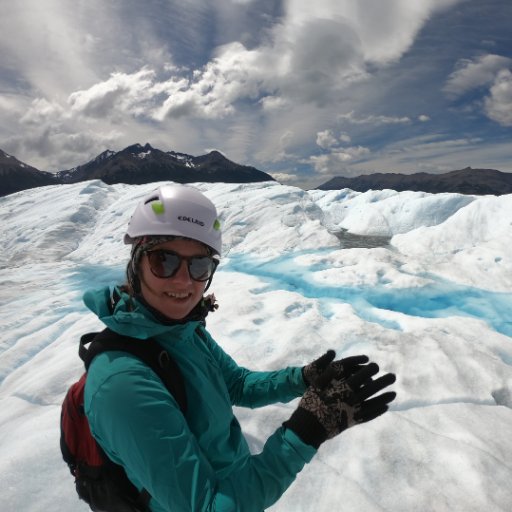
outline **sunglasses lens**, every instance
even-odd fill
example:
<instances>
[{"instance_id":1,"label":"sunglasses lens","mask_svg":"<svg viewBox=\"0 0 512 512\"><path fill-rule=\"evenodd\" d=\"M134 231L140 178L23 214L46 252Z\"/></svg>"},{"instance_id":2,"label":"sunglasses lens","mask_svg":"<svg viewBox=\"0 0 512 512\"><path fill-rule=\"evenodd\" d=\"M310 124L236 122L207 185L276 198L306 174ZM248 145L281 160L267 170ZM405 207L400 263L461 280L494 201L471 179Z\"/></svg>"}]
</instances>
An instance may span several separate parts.
<instances>
[{"instance_id":1,"label":"sunglasses lens","mask_svg":"<svg viewBox=\"0 0 512 512\"><path fill-rule=\"evenodd\" d=\"M147 253L151 270L155 276L162 278L167 278L172 276L179 268L182 259L176 254L162 251L148 251Z\"/></svg>"},{"instance_id":2,"label":"sunglasses lens","mask_svg":"<svg viewBox=\"0 0 512 512\"><path fill-rule=\"evenodd\" d=\"M215 267L215 263L213 259L209 257L196 257L189 260L189 272L192 279L199 281L205 281L209 279L213 273Z\"/></svg>"}]
</instances>

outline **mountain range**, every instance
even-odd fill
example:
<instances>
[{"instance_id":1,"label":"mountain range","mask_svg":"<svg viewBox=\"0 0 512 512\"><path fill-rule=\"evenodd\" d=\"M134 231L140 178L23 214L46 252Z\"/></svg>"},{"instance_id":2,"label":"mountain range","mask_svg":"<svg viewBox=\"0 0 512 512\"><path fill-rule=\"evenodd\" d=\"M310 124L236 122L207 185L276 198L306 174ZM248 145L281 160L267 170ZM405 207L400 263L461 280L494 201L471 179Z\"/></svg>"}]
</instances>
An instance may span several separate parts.
<instances>
[{"instance_id":1,"label":"mountain range","mask_svg":"<svg viewBox=\"0 0 512 512\"><path fill-rule=\"evenodd\" d=\"M149 144L135 144L117 152L107 150L85 164L74 168L53 173L43 172L29 166L0 150L0 196L26 189L45 185L74 183L94 179L99 179L108 184L122 183L131 184L141 184L162 181L172 181L180 183L203 182L247 183L254 182L275 181L273 177L253 167L238 164L230 161L217 150L197 157L171 151L165 152L154 148Z\"/></svg>"},{"instance_id":2,"label":"mountain range","mask_svg":"<svg viewBox=\"0 0 512 512\"><path fill-rule=\"evenodd\" d=\"M323 190L339 190L346 188L356 191L363 192L370 190L376 190L391 189L397 191L421 191L431 193L448 192L475 195L502 195L512 193L512 174L492 169L474 169L469 167L460 170L456 170L442 174L417 173L408 175L392 173L377 173L350 178L336 177L316 188Z\"/></svg>"},{"instance_id":3,"label":"mountain range","mask_svg":"<svg viewBox=\"0 0 512 512\"><path fill-rule=\"evenodd\" d=\"M166 152L154 148L149 144L134 144L118 152L107 150L89 162L74 168L53 173L41 171L24 163L0 150L0 197L22 190L47 185L73 183L94 179L99 179L108 184L122 183L131 184L141 184L162 181L172 181L180 183L207 182L246 183L252 182L275 181L272 176L253 167L234 163L217 151L213 151L201 156L193 156L172 151ZM467 167L462 169L440 174L417 173L413 174L377 173L348 178L336 177L317 187L321 190L340 190L346 188L359 192L388 189L399 191L407 190L434 193L448 192L475 195L502 195L512 193L512 174L492 169L475 169Z\"/></svg>"}]
</instances>

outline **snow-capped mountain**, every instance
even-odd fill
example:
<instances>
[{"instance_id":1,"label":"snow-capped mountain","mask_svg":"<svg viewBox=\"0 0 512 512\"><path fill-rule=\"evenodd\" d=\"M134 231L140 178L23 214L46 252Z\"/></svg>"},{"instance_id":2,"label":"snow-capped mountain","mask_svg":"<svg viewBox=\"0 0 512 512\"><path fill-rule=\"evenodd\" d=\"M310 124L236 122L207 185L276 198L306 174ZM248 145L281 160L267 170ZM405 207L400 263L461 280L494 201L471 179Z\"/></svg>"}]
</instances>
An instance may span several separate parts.
<instances>
[{"instance_id":1,"label":"snow-capped mountain","mask_svg":"<svg viewBox=\"0 0 512 512\"><path fill-rule=\"evenodd\" d=\"M21 162L0 150L0 175L2 179L0 186L0 196L35 187L53 184L67 184L95 179L99 179L108 184L122 183L129 184L142 184L160 181L172 181L181 183L204 182L244 183L274 181L272 176L253 167L238 164L231 161L216 150L198 157L172 151L164 152L149 145L134 144L118 152L107 150L85 164L55 173L42 172Z\"/></svg>"},{"instance_id":2,"label":"snow-capped mountain","mask_svg":"<svg viewBox=\"0 0 512 512\"><path fill-rule=\"evenodd\" d=\"M176 152L164 152L149 145L134 144L118 152L106 151L88 163L69 170L59 172L58 175L63 183L73 183L93 179L99 179L108 184L122 183L129 184L140 184L167 180L181 183L198 182L215 182L238 183L273 181L271 176L252 167L237 164L229 160L216 150L205 155L196 157Z\"/></svg>"},{"instance_id":3,"label":"snow-capped mountain","mask_svg":"<svg viewBox=\"0 0 512 512\"><path fill-rule=\"evenodd\" d=\"M20 161L0 149L0 196L7 195L17 191L47 185L58 184L58 179L51 173L43 172Z\"/></svg>"}]
</instances>

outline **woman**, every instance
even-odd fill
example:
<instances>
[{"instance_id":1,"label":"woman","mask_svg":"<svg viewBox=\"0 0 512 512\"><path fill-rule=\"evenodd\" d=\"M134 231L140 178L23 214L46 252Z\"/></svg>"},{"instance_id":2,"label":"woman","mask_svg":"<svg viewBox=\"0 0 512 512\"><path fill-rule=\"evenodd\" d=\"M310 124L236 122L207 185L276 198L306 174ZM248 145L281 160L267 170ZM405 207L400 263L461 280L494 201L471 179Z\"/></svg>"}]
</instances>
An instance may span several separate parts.
<instances>
[{"instance_id":1,"label":"woman","mask_svg":"<svg viewBox=\"0 0 512 512\"><path fill-rule=\"evenodd\" d=\"M213 277L221 251L221 230L215 206L196 189L180 185L160 186L138 205L129 223L125 243L133 245L127 269L127 286L116 290L114 304L109 290L85 293L84 302L113 331L140 339L154 338L172 355L184 377L188 406L185 414L152 370L135 357L123 352L108 352L98 355L90 365L85 392L85 410L94 437L109 457L122 466L137 488L147 490L151 497L151 511L262 511L277 501L306 463L312 459L321 443L354 424L370 420L384 412L395 393L385 393L375 398L369 398L395 380L391 374L372 380L379 368L362 355L335 362L333 350L303 368L293 367L271 372L254 372L238 366L211 337L204 327L205 315L214 307L203 296ZM253 408L278 402L287 402L302 395L299 406L289 419L267 441L261 454L252 456L232 410L233 405Z\"/></svg>"}]
</instances>

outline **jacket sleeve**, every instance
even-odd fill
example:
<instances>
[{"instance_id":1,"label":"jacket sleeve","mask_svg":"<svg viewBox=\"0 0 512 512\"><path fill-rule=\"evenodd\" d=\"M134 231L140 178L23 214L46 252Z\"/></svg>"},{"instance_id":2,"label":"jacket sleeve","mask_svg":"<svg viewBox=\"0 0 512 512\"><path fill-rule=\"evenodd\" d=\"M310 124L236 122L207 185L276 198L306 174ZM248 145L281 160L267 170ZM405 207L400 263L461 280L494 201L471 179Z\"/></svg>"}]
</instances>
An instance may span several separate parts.
<instances>
[{"instance_id":1,"label":"jacket sleeve","mask_svg":"<svg viewBox=\"0 0 512 512\"><path fill-rule=\"evenodd\" d=\"M203 337L211 353L221 370L229 392L232 404L245 407L255 408L279 402L286 403L302 395L306 388L302 375L302 367L288 367L275 371L253 371L239 366L206 332L206 337Z\"/></svg>"},{"instance_id":2,"label":"jacket sleeve","mask_svg":"<svg viewBox=\"0 0 512 512\"><path fill-rule=\"evenodd\" d=\"M260 454L250 456L234 471L223 476L217 475L201 450L176 402L153 372L142 364L135 362L128 369L112 373L104 381L86 385L85 409L93 435L112 460L122 465L130 478L140 489L145 487L152 497L151 506L153 510L179 512L260 512L274 503L290 485L306 463L314 456L316 450L302 442L292 431L280 428L269 438ZM102 353L96 360L108 356Z\"/></svg>"}]
</instances>

